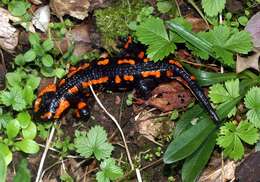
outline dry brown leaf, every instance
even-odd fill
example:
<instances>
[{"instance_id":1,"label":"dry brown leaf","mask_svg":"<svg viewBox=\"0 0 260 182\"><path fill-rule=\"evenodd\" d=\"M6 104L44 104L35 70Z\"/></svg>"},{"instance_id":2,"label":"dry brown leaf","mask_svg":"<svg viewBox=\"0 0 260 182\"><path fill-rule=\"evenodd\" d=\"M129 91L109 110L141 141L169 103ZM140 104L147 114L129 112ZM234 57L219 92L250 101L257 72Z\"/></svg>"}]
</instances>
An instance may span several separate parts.
<instances>
[{"instance_id":1,"label":"dry brown leaf","mask_svg":"<svg viewBox=\"0 0 260 182\"><path fill-rule=\"evenodd\" d=\"M257 52L250 56L246 57L242 57L239 55L237 55L236 68L236 73L239 73L249 68L252 68L258 71L259 71L259 61L260 51Z\"/></svg>"},{"instance_id":2,"label":"dry brown leaf","mask_svg":"<svg viewBox=\"0 0 260 182\"><path fill-rule=\"evenodd\" d=\"M245 29L246 30L250 33L253 39L253 43L255 48L260 48L260 12L258 12L258 13L251 17L246 26Z\"/></svg>"},{"instance_id":3,"label":"dry brown leaf","mask_svg":"<svg viewBox=\"0 0 260 182\"><path fill-rule=\"evenodd\" d=\"M186 20L192 24L192 31L196 32L205 31L209 29L208 25L205 22L202 18L195 17L191 15L189 15L185 17Z\"/></svg>"},{"instance_id":4,"label":"dry brown leaf","mask_svg":"<svg viewBox=\"0 0 260 182\"><path fill-rule=\"evenodd\" d=\"M32 22L35 27L43 32L47 32L48 31L48 27L50 19L50 9L48 5L46 6L44 6L37 9L34 13L34 18L33 16Z\"/></svg>"},{"instance_id":5,"label":"dry brown leaf","mask_svg":"<svg viewBox=\"0 0 260 182\"><path fill-rule=\"evenodd\" d=\"M1 23L0 30L0 47L1 47L5 50L9 52L13 52L16 47L18 43L18 39L19 31L9 23L10 18L12 17L10 13L6 10L2 8L0 8L0 25Z\"/></svg>"},{"instance_id":6,"label":"dry brown leaf","mask_svg":"<svg viewBox=\"0 0 260 182\"><path fill-rule=\"evenodd\" d=\"M55 14L59 16L69 15L78 19L82 20L88 16L89 6L90 8L90 2L87 0L51 0L50 2L50 6L52 10L54 13Z\"/></svg>"}]
</instances>

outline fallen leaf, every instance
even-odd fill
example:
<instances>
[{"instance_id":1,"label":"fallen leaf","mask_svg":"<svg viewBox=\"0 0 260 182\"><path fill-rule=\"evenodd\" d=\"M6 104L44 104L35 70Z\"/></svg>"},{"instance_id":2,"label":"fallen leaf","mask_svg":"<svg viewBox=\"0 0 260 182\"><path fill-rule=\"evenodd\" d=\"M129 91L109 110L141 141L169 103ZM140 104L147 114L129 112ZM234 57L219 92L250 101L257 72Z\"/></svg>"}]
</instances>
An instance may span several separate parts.
<instances>
[{"instance_id":1,"label":"fallen leaf","mask_svg":"<svg viewBox=\"0 0 260 182\"><path fill-rule=\"evenodd\" d=\"M35 12L32 21L32 22L35 27L43 32L47 32L48 31L48 27L50 19L50 10L49 6L45 6L38 8Z\"/></svg>"},{"instance_id":2,"label":"fallen leaf","mask_svg":"<svg viewBox=\"0 0 260 182\"><path fill-rule=\"evenodd\" d=\"M259 174L260 168L260 152L256 152L251 154L236 168L235 175L237 181L241 181L254 182L259 181L260 177L260 172Z\"/></svg>"},{"instance_id":3,"label":"fallen leaf","mask_svg":"<svg viewBox=\"0 0 260 182\"><path fill-rule=\"evenodd\" d=\"M246 26L245 29L246 30L250 33L253 39L253 43L255 48L260 48L260 12L257 13L251 17Z\"/></svg>"},{"instance_id":4,"label":"fallen leaf","mask_svg":"<svg viewBox=\"0 0 260 182\"><path fill-rule=\"evenodd\" d=\"M9 25L9 21L12 16L8 11L2 8L0 8L0 25L1 23L0 30L0 47L1 47L5 50L9 52L13 52L16 47L18 43L18 39L19 31L14 27L10 24Z\"/></svg>"},{"instance_id":5,"label":"fallen leaf","mask_svg":"<svg viewBox=\"0 0 260 182\"><path fill-rule=\"evenodd\" d=\"M90 2L87 0L51 0L50 2L50 6L54 14L55 14L58 16L60 16L69 15L78 19L82 20L88 16L89 6L90 8Z\"/></svg>"},{"instance_id":6,"label":"fallen leaf","mask_svg":"<svg viewBox=\"0 0 260 182\"><path fill-rule=\"evenodd\" d=\"M246 57L242 57L239 55L237 55L236 68L236 73L239 73L249 68L252 68L258 71L259 71L259 61L260 51L257 52L250 56Z\"/></svg>"},{"instance_id":7,"label":"fallen leaf","mask_svg":"<svg viewBox=\"0 0 260 182\"><path fill-rule=\"evenodd\" d=\"M193 100L191 96L191 94L189 90L184 88L180 83L176 81L171 81L173 82L161 84L152 91L152 97L151 97L147 100L147 104L151 106L155 107L165 112L173 110L173 109L182 108L189 105L192 101Z\"/></svg>"},{"instance_id":8,"label":"fallen leaf","mask_svg":"<svg viewBox=\"0 0 260 182\"><path fill-rule=\"evenodd\" d=\"M38 5L42 4L42 1L40 0L28 0L33 4Z\"/></svg>"},{"instance_id":9,"label":"fallen leaf","mask_svg":"<svg viewBox=\"0 0 260 182\"><path fill-rule=\"evenodd\" d=\"M185 18L188 22L192 24L192 31L196 32L205 31L209 29L208 25L205 22L202 18L195 17L192 15L187 15Z\"/></svg>"}]
</instances>

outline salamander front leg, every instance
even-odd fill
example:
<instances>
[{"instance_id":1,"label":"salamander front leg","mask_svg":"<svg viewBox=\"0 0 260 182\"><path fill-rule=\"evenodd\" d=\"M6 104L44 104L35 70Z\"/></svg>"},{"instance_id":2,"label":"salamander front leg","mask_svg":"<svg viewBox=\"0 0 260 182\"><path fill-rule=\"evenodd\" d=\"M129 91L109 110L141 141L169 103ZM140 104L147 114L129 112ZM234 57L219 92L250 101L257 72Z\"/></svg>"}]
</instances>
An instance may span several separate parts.
<instances>
[{"instance_id":1,"label":"salamander front leg","mask_svg":"<svg viewBox=\"0 0 260 182\"><path fill-rule=\"evenodd\" d=\"M90 111L86 103L87 102L81 101L77 104L77 107L75 111L75 114L77 118L81 118L85 120L88 120L90 117Z\"/></svg>"},{"instance_id":2,"label":"salamander front leg","mask_svg":"<svg viewBox=\"0 0 260 182\"><path fill-rule=\"evenodd\" d=\"M145 79L141 79L137 81L136 80L136 85L137 95L142 98L146 100L148 99L150 95L152 90L157 86L158 86L158 85L157 81L151 78L147 78Z\"/></svg>"}]
</instances>

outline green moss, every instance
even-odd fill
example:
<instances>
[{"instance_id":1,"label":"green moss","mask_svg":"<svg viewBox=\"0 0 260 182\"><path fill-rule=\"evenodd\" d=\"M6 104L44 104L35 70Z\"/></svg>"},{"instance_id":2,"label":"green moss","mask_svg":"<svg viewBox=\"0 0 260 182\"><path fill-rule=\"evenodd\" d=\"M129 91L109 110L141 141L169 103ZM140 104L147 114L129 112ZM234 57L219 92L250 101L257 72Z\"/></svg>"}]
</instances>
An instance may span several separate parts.
<instances>
[{"instance_id":1,"label":"green moss","mask_svg":"<svg viewBox=\"0 0 260 182\"><path fill-rule=\"evenodd\" d=\"M99 9L94 12L94 14L96 18L96 23L98 30L101 34L101 40L103 47L108 48L108 49L114 45L115 45L115 41L116 37L121 36L125 36L131 33L130 28L129 30L128 24L132 21L136 20L137 15L140 11L145 5L143 1L137 0L119 0L113 4L109 7L104 9Z\"/></svg>"}]
</instances>

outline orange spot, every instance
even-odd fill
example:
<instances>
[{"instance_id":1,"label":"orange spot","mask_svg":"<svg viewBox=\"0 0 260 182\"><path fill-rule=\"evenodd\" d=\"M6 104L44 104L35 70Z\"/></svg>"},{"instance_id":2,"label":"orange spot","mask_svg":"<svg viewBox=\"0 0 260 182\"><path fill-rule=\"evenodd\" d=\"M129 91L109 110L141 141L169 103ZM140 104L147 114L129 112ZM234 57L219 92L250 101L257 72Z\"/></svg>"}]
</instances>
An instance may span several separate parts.
<instances>
[{"instance_id":1,"label":"orange spot","mask_svg":"<svg viewBox=\"0 0 260 182\"><path fill-rule=\"evenodd\" d=\"M166 70L166 76L169 77L173 77L174 76L173 72L168 70L167 72Z\"/></svg>"},{"instance_id":2,"label":"orange spot","mask_svg":"<svg viewBox=\"0 0 260 182\"><path fill-rule=\"evenodd\" d=\"M56 92L56 85L54 84L50 84L48 85L41 90L38 95L38 97L40 97L46 93L51 92Z\"/></svg>"},{"instance_id":3,"label":"orange spot","mask_svg":"<svg viewBox=\"0 0 260 182\"><path fill-rule=\"evenodd\" d=\"M88 105L84 102L82 101L78 103L77 107L78 109L82 109Z\"/></svg>"},{"instance_id":4,"label":"orange spot","mask_svg":"<svg viewBox=\"0 0 260 182\"><path fill-rule=\"evenodd\" d=\"M34 104L34 112L38 112L40 108L40 106L42 99L41 98L37 98Z\"/></svg>"},{"instance_id":5,"label":"orange spot","mask_svg":"<svg viewBox=\"0 0 260 182\"><path fill-rule=\"evenodd\" d=\"M117 74L115 77L115 83L117 83L117 84L121 83L121 79Z\"/></svg>"},{"instance_id":6,"label":"orange spot","mask_svg":"<svg viewBox=\"0 0 260 182\"><path fill-rule=\"evenodd\" d=\"M65 79L63 79L59 82L59 86L61 86L65 84Z\"/></svg>"},{"instance_id":7,"label":"orange spot","mask_svg":"<svg viewBox=\"0 0 260 182\"><path fill-rule=\"evenodd\" d=\"M123 79L124 77L124 80L129 81L133 81L134 79L135 78L131 75L124 75Z\"/></svg>"},{"instance_id":8,"label":"orange spot","mask_svg":"<svg viewBox=\"0 0 260 182\"><path fill-rule=\"evenodd\" d=\"M102 77L96 80L92 80L87 82L82 82L82 87L85 88L89 87L90 85L101 84L107 82L109 79L109 77L105 76L106 77Z\"/></svg>"},{"instance_id":9,"label":"orange spot","mask_svg":"<svg viewBox=\"0 0 260 182\"><path fill-rule=\"evenodd\" d=\"M143 59L145 55L144 52L145 51L141 51L138 55L138 58Z\"/></svg>"},{"instance_id":10,"label":"orange spot","mask_svg":"<svg viewBox=\"0 0 260 182\"><path fill-rule=\"evenodd\" d=\"M146 63L151 59L148 58L143 59L144 62Z\"/></svg>"},{"instance_id":11,"label":"orange spot","mask_svg":"<svg viewBox=\"0 0 260 182\"><path fill-rule=\"evenodd\" d=\"M178 67L182 68L182 66L178 61L174 60L169 60L169 63L172 64L176 65Z\"/></svg>"},{"instance_id":12,"label":"orange spot","mask_svg":"<svg viewBox=\"0 0 260 182\"><path fill-rule=\"evenodd\" d=\"M161 75L160 71L144 71L146 72L141 72L142 76L145 77L153 76L159 78Z\"/></svg>"},{"instance_id":13,"label":"orange spot","mask_svg":"<svg viewBox=\"0 0 260 182\"><path fill-rule=\"evenodd\" d=\"M136 62L132 59L126 60L128 59L124 59L122 60L118 60L118 62L116 63L121 64L129 64L134 65L135 63Z\"/></svg>"},{"instance_id":14,"label":"orange spot","mask_svg":"<svg viewBox=\"0 0 260 182\"><path fill-rule=\"evenodd\" d=\"M77 86L75 86L69 89L68 90L69 93L74 94L78 92L78 90Z\"/></svg>"},{"instance_id":15,"label":"orange spot","mask_svg":"<svg viewBox=\"0 0 260 182\"><path fill-rule=\"evenodd\" d=\"M65 111L63 110L66 110L70 105L69 101L68 101L64 99L63 98L60 102L58 107L54 116L55 119L60 118L61 114Z\"/></svg>"},{"instance_id":16,"label":"orange spot","mask_svg":"<svg viewBox=\"0 0 260 182\"><path fill-rule=\"evenodd\" d=\"M51 119L52 115L52 113L50 112L49 112L45 113L45 114L41 116L41 119Z\"/></svg>"},{"instance_id":17,"label":"orange spot","mask_svg":"<svg viewBox=\"0 0 260 182\"><path fill-rule=\"evenodd\" d=\"M73 67L69 69L72 71L69 72L68 77L70 77L74 75L81 70L83 70L89 67L89 63L85 63L83 64L77 68Z\"/></svg>"},{"instance_id":18,"label":"orange spot","mask_svg":"<svg viewBox=\"0 0 260 182\"><path fill-rule=\"evenodd\" d=\"M125 49L127 49L132 42L132 37L130 36L128 36L128 39L124 46Z\"/></svg>"},{"instance_id":19,"label":"orange spot","mask_svg":"<svg viewBox=\"0 0 260 182\"><path fill-rule=\"evenodd\" d=\"M103 59L105 60L101 60L97 62L97 65L107 65L109 63L109 59Z\"/></svg>"},{"instance_id":20,"label":"orange spot","mask_svg":"<svg viewBox=\"0 0 260 182\"><path fill-rule=\"evenodd\" d=\"M77 67L73 66L69 68L69 72L73 72L73 71L77 70Z\"/></svg>"},{"instance_id":21,"label":"orange spot","mask_svg":"<svg viewBox=\"0 0 260 182\"><path fill-rule=\"evenodd\" d=\"M192 79L190 80L196 80L196 77L194 76L189 77Z\"/></svg>"}]
</instances>

